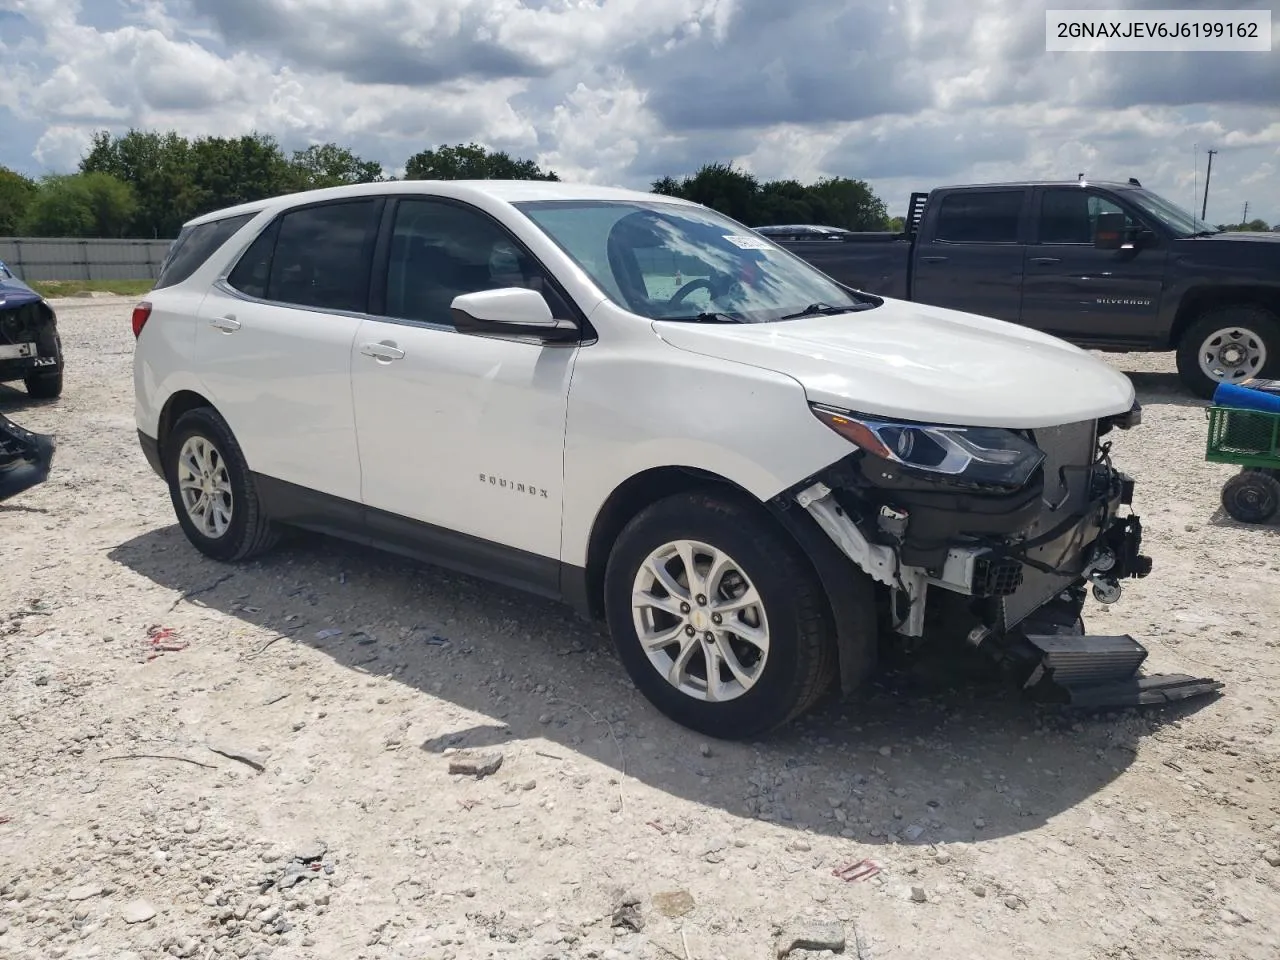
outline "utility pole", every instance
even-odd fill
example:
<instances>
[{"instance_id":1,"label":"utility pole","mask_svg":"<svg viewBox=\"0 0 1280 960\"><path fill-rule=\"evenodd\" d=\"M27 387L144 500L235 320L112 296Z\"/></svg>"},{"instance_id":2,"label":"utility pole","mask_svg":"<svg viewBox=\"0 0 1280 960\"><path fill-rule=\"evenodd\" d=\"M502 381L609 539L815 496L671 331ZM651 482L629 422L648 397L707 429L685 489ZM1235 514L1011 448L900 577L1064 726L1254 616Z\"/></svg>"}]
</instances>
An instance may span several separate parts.
<instances>
[{"instance_id":1,"label":"utility pole","mask_svg":"<svg viewBox=\"0 0 1280 960\"><path fill-rule=\"evenodd\" d=\"M1211 174L1213 158L1218 151L1214 149L1207 150L1208 160L1208 165L1206 173L1206 179L1203 200L1201 220L1204 221L1207 213L1207 200Z\"/></svg>"},{"instance_id":2,"label":"utility pole","mask_svg":"<svg viewBox=\"0 0 1280 960\"><path fill-rule=\"evenodd\" d=\"M1246 200L1244 204L1241 220L1240 222L1242 227L1247 221L1248 200Z\"/></svg>"}]
</instances>

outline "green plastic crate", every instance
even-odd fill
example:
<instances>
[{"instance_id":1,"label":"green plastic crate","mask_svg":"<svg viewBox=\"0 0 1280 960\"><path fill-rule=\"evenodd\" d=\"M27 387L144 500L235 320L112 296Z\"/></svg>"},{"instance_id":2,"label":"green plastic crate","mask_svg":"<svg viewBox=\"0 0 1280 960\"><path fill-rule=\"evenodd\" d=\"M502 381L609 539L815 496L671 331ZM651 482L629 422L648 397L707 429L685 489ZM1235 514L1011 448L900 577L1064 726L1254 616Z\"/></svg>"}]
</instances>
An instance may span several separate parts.
<instances>
[{"instance_id":1,"label":"green plastic crate","mask_svg":"<svg viewBox=\"0 0 1280 960\"><path fill-rule=\"evenodd\" d=\"M1206 408L1209 424L1206 457L1207 461L1270 469L1280 469L1280 413L1218 406Z\"/></svg>"}]
</instances>

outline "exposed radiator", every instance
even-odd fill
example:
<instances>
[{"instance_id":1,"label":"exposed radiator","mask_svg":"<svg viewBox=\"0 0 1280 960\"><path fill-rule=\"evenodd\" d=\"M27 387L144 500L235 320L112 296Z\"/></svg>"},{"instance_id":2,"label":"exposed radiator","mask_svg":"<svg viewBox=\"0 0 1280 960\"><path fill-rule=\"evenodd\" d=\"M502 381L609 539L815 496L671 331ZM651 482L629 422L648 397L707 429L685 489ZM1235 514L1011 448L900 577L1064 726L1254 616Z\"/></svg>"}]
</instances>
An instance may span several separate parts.
<instances>
[{"instance_id":1,"label":"exposed radiator","mask_svg":"<svg viewBox=\"0 0 1280 960\"><path fill-rule=\"evenodd\" d=\"M1097 421L1092 420L1033 430L1035 442L1047 454L1044 466L1045 490L1040 517L1029 533L1031 538L1060 524L1065 517L1080 513L1088 502L1089 473L1083 469L1069 470L1064 476L1059 474L1062 467L1088 468L1096 457ZM1091 528L1081 531L1070 531L1057 540L1028 552L1029 558L1066 570L1061 574L1051 574L1024 565L1022 584L1016 592L1000 601L1000 627L1005 630L1011 629L1076 579L1085 565L1084 550L1096 536L1097 531Z\"/></svg>"}]
</instances>

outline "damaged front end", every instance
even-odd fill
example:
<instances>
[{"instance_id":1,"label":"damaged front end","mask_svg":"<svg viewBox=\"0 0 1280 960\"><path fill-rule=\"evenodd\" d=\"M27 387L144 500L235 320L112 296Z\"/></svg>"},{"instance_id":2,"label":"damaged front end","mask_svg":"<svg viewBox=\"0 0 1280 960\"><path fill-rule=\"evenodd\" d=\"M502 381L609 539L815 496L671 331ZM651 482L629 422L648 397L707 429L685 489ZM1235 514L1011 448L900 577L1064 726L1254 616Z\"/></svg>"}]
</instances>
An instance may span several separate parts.
<instances>
[{"instance_id":1,"label":"damaged front end","mask_svg":"<svg viewBox=\"0 0 1280 960\"><path fill-rule=\"evenodd\" d=\"M1139 676L1147 651L1131 637L1086 636L1081 615L1088 591L1104 605L1119 601L1124 580L1148 576L1153 564L1143 553L1141 520L1131 512L1134 482L1111 464L1108 432L1139 423L1142 410L1137 406L1118 417L1026 430L949 426L885 420L814 404L814 415L853 444L852 454L788 492L847 558L887 590L887 626L903 638L953 638L992 656L1033 697L1084 705L1121 706L1181 699L1218 690L1222 683L1179 675Z\"/></svg>"},{"instance_id":2,"label":"damaged front end","mask_svg":"<svg viewBox=\"0 0 1280 960\"><path fill-rule=\"evenodd\" d=\"M8 272L4 264L0 261L0 382L22 381L30 395L37 399L54 399L61 394L64 360L56 313L44 297Z\"/></svg>"},{"instance_id":3,"label":"damaged front end","mask_svg":"<svg viewBox=\"0 0 1280 960\"><path fill-rule=\"evenodd\" d=\"M46 481L51 469L57 442L52 436L34 433L20 426L4 416L0 414L0 503Z\"/></svg>"}]
</instances>

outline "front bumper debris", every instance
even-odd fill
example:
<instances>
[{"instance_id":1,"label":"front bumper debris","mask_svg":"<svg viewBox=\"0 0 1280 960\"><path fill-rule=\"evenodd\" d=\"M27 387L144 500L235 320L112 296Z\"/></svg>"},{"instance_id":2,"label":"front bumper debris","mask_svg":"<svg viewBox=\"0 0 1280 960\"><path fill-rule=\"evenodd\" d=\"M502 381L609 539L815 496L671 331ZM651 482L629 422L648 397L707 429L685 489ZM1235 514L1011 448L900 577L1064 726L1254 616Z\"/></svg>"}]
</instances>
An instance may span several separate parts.
<instances>
[{"instance_id":1,"label":"front bumper debris","mask_svg":"<svg viewBox=\"0 0 1280 960\"><path fill-rule=\"evenodd\" d=\"M1042 484L1020 491L963 490L940 483L936 492L863 468L862 457L852 456L795 488L789 494L847 559L888 591L888 626L903 638L939 639L948 634L991 657L1033 698L1081 706L1133 706L1168 702L1213 693L1223 688L1222 682L1181 675L1141 675L1148 651L1132 637L1087 636L1080 616L1089 593L1103 605L1120 600L1123 581L1149 576L1153 562L1142 553L1143 528L1133 509L1134 480L1110 464L1109 443L1099 443L1098 424L1082 423L1036 431L1036 443L1047 453Z\"/></svg>"},{"instance_id":2,"label":"front bumper debris","mask_svg":"<svg viewBox=\"0 0 1280 960\"><path fill-rule=\"evenodd\" d=\"M1050 610L1045 616L1032 618L1021 632L1018 645L1008 650L1008 660L1023 665L1021 687L1031 699L1083 708L1116 708L1163 704L1215 693L1224 688L1224 683L1212 678L1198 678L1182 674L1141 674L1141 668L1149 655L1147 649L1130 636L1087 635L1079 617L1068 628L1052 621Z\"/></svg>"},{"instance_id":3,"label":"front bumper debris","mask_svg":"<svg viewBox=\"0 0 1280 960\"><path fill-rule=\"evenodd\" d=\"M56 449L56 442L53 436L33 433L0 414L0 501L4 501L44 482L50 473Z\"/></svg>"}]
</instances>

